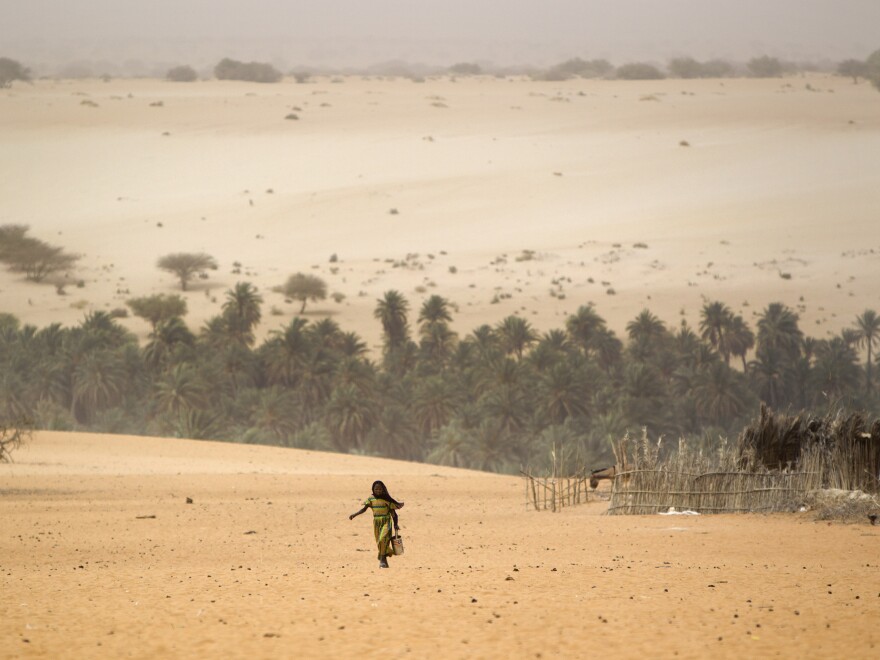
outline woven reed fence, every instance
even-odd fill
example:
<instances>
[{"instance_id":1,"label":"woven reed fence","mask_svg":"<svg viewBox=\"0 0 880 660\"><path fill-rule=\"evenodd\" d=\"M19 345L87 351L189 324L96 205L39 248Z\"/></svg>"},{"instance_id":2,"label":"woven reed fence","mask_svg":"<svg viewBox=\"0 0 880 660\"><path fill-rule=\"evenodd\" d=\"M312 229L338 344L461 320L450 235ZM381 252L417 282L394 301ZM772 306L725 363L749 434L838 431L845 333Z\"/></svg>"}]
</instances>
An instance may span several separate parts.
<instances>
[{"instance_id":1,"label":"woven reed fence","mask_svg":"<svg viewBox=\"0 0 880 660\"><path fill-rule=\"evenodd\" d=\"M546 477L540 477L521 471L525 481L526 507L533 507L536 511L547 510L556 512L565 507L588 502L590 501L589 475L582 473L575 476L563 477L554 476Z\"/></svg>"},{"instance_id":2,"label":"woven reed fence","mask_svg":"<svg viewBox=\"0 0 880 660\"><path fill-rule=\"evenodd\" d=\"M608 514L655 514L672 508L703 513L728 513L790 511L800 507L811 494L822 489L835 489L880 494L880 419L871 420L864 415L840 409L819 417L804 415L777 415L762 405L760 418L747 427L732 446L723 438L710 451L693 448L682 439L674 450L661 452L661 441L650 442L644 429L640 440L632 439L628 434L612 444L616 463ZM589 472L583 469L576 477L535 477L525 472L527 501L536 509L557 511L565 506L590 501ZM554 447L552 473L557 476L560 470Z\"/></svg>"},{"instance_id":3,"label":"woven reed fence","mask_svg":"<svg viewBox=\"0 0 880 660\"><path fill-rule=\"evenodd\" d=\"M765 472L719 471L697 474L664 468L656 469L638 469L620 473L615 476L608 513L638 515L665 512L673 508L678 511L687 510L703 513L732 513L788 511L800 505L809 492L821 486L821 475L816 472Z\"/></svg>"}]
</instances>

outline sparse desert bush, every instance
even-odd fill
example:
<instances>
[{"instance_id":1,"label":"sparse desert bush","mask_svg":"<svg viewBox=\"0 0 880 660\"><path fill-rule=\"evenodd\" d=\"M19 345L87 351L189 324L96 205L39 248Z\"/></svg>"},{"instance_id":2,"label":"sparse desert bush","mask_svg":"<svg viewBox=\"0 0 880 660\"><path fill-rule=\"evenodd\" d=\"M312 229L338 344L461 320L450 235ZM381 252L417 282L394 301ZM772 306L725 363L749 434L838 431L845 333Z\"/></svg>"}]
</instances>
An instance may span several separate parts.
<instances>
[{"instance_id":1,"label":"sparse desert bush","mask_svg":"<svg viewBox=\"0 0 880 660\"><path fill-rule=\"evenodd\" d=\"M159 323L174 317L184 317L187 313L187 305L186 300L177 295L156 294L158 295L147 296L130 299L126 303L134 315L148 321L152 326L154 330Z\"/></svg>"},{"instance_id":2,"label":"sparse desert bush","mask_svg":"<svg viewBox=\"0 0 880 660\"><path fill-rule=\"evenodd\" d=\"M251 62L242 62L225 58L215 66L214 73L218 80L234 80L263 83L276 83L282 79L282 74L271 65L267 63Z\"/></svg>"},{"instance_id":3,"label":"sparse desert bush","mask_svg":"<svg viewBox=\"0 0 880 660\"><path fill-rule=\"evenodd\" d=\"M191 66L184 65L173 67L166 72L166 79L173 82L195 82L198 78L198 74Z\"/></svg>"},{"instance_id":4,"label":"sparse desert bush","mask_svg":"<svg viewBox=\"0 0 880 660\"><path fill-rule=\"evenodd\" d=\"M841 76L852 78L854 85L858 83L860 78L866 78L868 73L868 64L864 61L853 59L848 59L839 63L836 70L836 73Z\"/></svg>"},{"instance_id":5,"label":"sparse desert bush","mask_svg":"<svg viewBox=\"0 0 880 660\"><path fill-rule=\"evenodd\" d=\"M704 62L700 62L691 57L681 57L670 60L667 67L670 77L686 79L705 78L719 78L732 76L733 68L731 64L723 60L716 59Z\"/></svg>"},{"instance_id":6,"label":"sparse desert bush","mask_svg":"<svg viewBox=\"0 0 880 660\"><path fill-rule=\"evenodd\" d=\"M866 60L866 76L879 91L880 89L880 50L875 50Z\"/></svg>"},{"instance_id":7,"label":"sparse desert bush","mask_svg":"<svg viewBox=\"0 0 880 660\"><path fill-rule=\"evenodd\" d=\"M308 300L317 301L326 299L327 295L327 285L322 279L316 276L301 273L297 273L290 276L285 284L276 290L284 294L286 298L298 300L302 303L300 313L304 313L306 306Z\"/></svg>"},{"instance_id":8,"label":"sparse desert bush","mask_svg":"<svg viewBox=\"0 0 880 660\"><path fill-rule=\"evenodd\" d=\"M760 57L752 58L747 64L747 69L750 76L757 78L769 78L782 76L783 72L783 66L779 59L765 55Z\"/></svg>"},{"instance_id":9,"label":"sparse desert bush","mask_svg":"<svg viewBox=\"0 0 880 660\"><path fill-rule=\"evenodd\" d=\"M453 64L449 69L450 73L466 76L469 75L481 75L483 72L479 64L464 62Z\"/></svg>"},{"instance_id":10,"label":"sparse desert bush","mask_svg":"<svg viewBox=\"0 0 880 660\"><path fill-rule=\"evenodd\" d=\"M17 61L6 57L0 57L0 88L6 88L11 87L12 83L16 81L30 82L30 71Z\"/></svg>"},{"instance_id":11,"label":"sparse desert bush","mask_svg":"<svg viewBox=\"0 0 880 660\"><path fill-rule=\"evenodd\" d=\"M290 113L285 116L285 120L291 120L295 121L299 119L298 115L294 113Z\"/></svg>"},{"instance_id":12,"label":"sparse desert bush","mask_svg":"<svg viewBox=\"0 0 880 660\"><path fill-rule=\"evenodd\" d=\"M617 68L616 73L617 78L623 80L657 80L665 78L663 74L657 67L647 63L628 63Z\"/></svg>"},{"instance_id":13,"label":"sparse desert bush","mask_svg":"<svg viewBox=\"0 0 880 660\"><path fill-rule=\"evenodd\" d=\"M730 63L719 59L715 59L702 63L703 78L720 78L729 77L734 74L734 68Z\"/></svg>"},{"instance_id":14,"label":"sparse desert bush","mask_svg":"<svg viewBox=\"0 0 880 660\"><path fill-rule=\"evenodd\" d=\"M307 72L297 71L299 72L293 72L293 76L297 84L304 84L309 82L311 75Z\"/></svg>"},{"instance_id":15,"label":"sparse desert bush","mask_svg":"<svg viewBox=\"0 0 880 660\"><path fill-rule=\"evenodd\" d=\"M615 68L605 59L584 60L580 58L573 58L553 66L545 71L532 74L532 79L546 81L561 81L577 77L584 78L599 78L608 76Z\"/></svg>"},{"instance_id":16,"label":"sparse desert bush","mask_svg":"<svg viewBox=\"0 0 880 660\"><path fill-rule=\"evenodd\" d=\"M669 61L667 68L671 77L687 79L699 78L703 76L703 68L700 62L691 57L679 57Z\"/></svg>"},{"instance_id":17,"label":"sparse desert bush","mask_svg":"<svg viewBox=\"0 0 880 660\"><path fill-rule=\"evenodd\" d=\"M26 225L5 225L0 227L0 262L6 263L12 272L23 272L28 280L39 282L51 274L69 269L77 262L78 256L65 253L62 248L53 246L41 240L26 236L29 229Z\"/></svg>"},{"instance_id":18,"label":"sparse desert bush","mask_svg":"<svg viewBox=\"0 0 880 660\"><path fill-rule=\"evenodd\" d=\"M207 275L206 270L216 270L218 266L215 259L211 256L204 253L173 253L161 257L157 262L157 267L173 274L180 280L182 290L186 292L188 283L196 275Z\"/></svg>"},{"instance_id":19,"label":"sparse desert bush","mask_svg":"<svg viewBox=\"0 0 880 660\"><path fill-rule=\"evenodd\" d=\"M20 420L15 422L0 422L0 463L7 463L11 461L11 454L23 444L31 438L31 423L26 420Z\"/></svg>"},{"instance_id":20,"label":"sparse desert bush","mask_svg":"<svg viewBox=\"0 0 880 660\"><path fill-rule=\"evenodd\" d=\"M331 298L337 303L342 303L345 299L346 298L345 294L344 294L340 292L333 292L335 293L331 294Z\"/></svg>"}]
</instances>

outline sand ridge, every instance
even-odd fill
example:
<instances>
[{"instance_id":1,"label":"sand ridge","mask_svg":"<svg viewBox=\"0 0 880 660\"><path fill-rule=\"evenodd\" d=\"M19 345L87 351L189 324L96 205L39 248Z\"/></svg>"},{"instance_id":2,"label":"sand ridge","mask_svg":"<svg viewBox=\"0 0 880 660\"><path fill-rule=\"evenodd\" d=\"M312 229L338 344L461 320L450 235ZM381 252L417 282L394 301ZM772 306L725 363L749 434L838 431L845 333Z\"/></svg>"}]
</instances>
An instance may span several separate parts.
<instances>
[{"instance_id":1,"label":"sand ridge","mask_svg":"<svg viewBox=\"0 0 880 660\"><path fill-rule=\"evenodd\" d=\"M0 466L0 657L188 657L220 654L230 657L560 657L582 657L601 650L619 657L764 657L874 657L880 644L880 569L876 552L879 533L871 526L818 523L800 514L680 517L602 517L607 504L600 501L551 514L527 510L520 479L370 458L206 442L39 432L16 456L16 464ZM386 571L378 570L368 521L346 519L359 505L374 477L381 477L406 505L400 515L408 551Z\"/></svg>"}]
</instances>

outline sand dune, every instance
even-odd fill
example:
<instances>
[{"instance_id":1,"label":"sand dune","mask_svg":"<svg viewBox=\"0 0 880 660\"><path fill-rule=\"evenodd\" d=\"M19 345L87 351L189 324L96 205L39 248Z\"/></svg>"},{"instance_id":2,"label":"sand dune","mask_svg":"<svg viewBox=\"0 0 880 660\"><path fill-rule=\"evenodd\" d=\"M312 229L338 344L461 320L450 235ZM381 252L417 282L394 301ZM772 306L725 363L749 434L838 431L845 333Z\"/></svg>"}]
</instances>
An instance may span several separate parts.
<instances>
[{"instance_id":1,"label":"sand dune","mask_svg":"<svg viewBox=\"0 0 880 660\"><path fill-rule=\"evenodd\" d=\"M880 644L880 568L876 561L878 535L871 526L817 523L801 514L763 516L605 517L603 501L575 507L556 514L527 511L519 479L369 458L207 442L40 432L0 474L0 657L388 657L584 657L599 654L620 657L874 657ZM408 550L385 572L377 568L369 520L347 518L378 476L407 504L400 514Z\"/></svg>"},{"instance_id":2,"label":"sand dune","mask_svg":"<svg viewBox=\"0 0 880 660\"><path fill-rule=\"evenodd\" d=\"M29 223L33 235L84 255L76 274L86 285L61 298L51 286L30 284L6 272L0 273L1 308L33 324L76 323L87 310L120 308L132 296L175 291L177 282L154 266L157 258L172 251L205 251L217 257L221 268L186 294L193 328L218 312L226 290L242 279L256 284L267 298L260 337L289 321L299 308L269 290L297 270L317 274L346 299L310 306L311 318L329 315L377 346L381 333L371 313L383 291L397 287L416 309L433 292L456 303L455 328L463 333L516 312L542 331L563 325L565 316L591 300L618 333L646 305L672 326L682 317L695 324L704 299L721 299L750 321L771 300L797 307L805 331L820 338L850 325L856 314L880 304L873 278L880 263L876 210L880 205L880 96L868 84L854 85L847 79L814 76L769 80L539 83L521 80L474 79L413 81L350 78L265 86L223 82L181 84L144 80L38 82L2 92L0 222ZM149 327L137 318L124 323L144 338ZM517 261L523 250L535 251L531 259ZM409 268L393 267L410 255Z\"/></svg>"}]
</instances>

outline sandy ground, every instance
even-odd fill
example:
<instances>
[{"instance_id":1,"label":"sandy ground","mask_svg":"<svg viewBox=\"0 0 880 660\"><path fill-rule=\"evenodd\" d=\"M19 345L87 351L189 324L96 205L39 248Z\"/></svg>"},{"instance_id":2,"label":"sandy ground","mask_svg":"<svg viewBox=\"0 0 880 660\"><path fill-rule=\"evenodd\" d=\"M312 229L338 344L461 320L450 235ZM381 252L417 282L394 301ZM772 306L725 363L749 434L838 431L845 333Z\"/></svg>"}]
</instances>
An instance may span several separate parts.
<instances>
[{"instance_id":1,"label":"sandy ground","mask_svg":"<svg viewBox=\"0 0 880 660\"><path fill-rule=\"evenodd\" d=\"M526 510L522 482L515 478L377 459L205 442L42 432L16 454L16 464L0 466L0 657L430 657L434 658L619 657L704 657L875 658L880 648L880 530L871 526L818 523L799 514L763 516L602 517L606 504L599 501L553 513ZM347 520L376 478L382 478L406 505L401 514L407 554L391 560L391 570L378 570L369 519Z\"/></svg>"},{"instance_id":2,"label":"sandy ground","mask_svg":"<svg viewBox=\"0 0 880 660\"><path fill-rule=\"evenodd\" d=\"M456 304L455 327L461 334L514 313L528 318L539 331L563 326L565 316L590 301L618 333L645 305L674 327L682 317L696 325L703 301L719 298L750 321L769 302L779 300L799 310L804 331L821 338L850 325L857 313L880 306L875 274L880 270L880 95L871 86L825 75L771 80L579 81L548 83L490 78L414 81L349 78L271 85L218 82L179 84L153 80L39 81L0 92L0 223L28 223L32 234L83 256L74 278L85 283L59 297L53 288L0 271L0 308L32 324L77 323L88 310L118 308L133 296L175 292L178 283L154 266L159 256L178 251L207 251L221 267L186 293L194 329L220 310L226 290L242 279L254 283L266 297L260 337L286 324L300 308L270 290L296 271L315 273L346 298L309 306L310 319L330 315L377 347L381 330L372 315L378 297L395 287L410 299L413 324L422 300L436 292ZM144 339L149 327L137 318L124 323Z\"/></svg>"}]
</instances>

